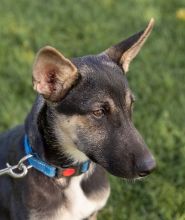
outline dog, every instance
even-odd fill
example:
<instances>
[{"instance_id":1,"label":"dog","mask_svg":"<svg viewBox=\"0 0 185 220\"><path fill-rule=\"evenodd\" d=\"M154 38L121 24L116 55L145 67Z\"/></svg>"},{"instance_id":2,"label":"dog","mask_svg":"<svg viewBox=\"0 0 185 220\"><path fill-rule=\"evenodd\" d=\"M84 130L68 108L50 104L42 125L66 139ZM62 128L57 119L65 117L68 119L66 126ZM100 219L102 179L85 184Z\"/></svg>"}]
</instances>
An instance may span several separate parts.
<instances>
[{"instance_id":1,"label":"dog","mask_svg":"<svg viewBox=\"0 0 185 220\"><path fill-rule=\"evenodd\" d=\"M32 108L25 121L24 125L20 125L6 132L0 134L0 169L4 169L8 161L7 171L0 178L0 220L6 220L96 220L97 214L105 205L110 193L110 187L106 175L106 171L115 176L128 179L134 179L144 177L153 171L156 166L155 160L141 136L132 123L132 111L134 99L126 78L130 63L138 53L153 29L154 20L151 19L146 29L113 46L99 54L69 59L56 49L50 46L43 47L37 54L33 66L33 74L32 79L34 88L38 94ZM10 165L14 165L19 162L18 166L10 169ZM23 177L18 179L13 177Z\"/></svg>"}]
</instances>

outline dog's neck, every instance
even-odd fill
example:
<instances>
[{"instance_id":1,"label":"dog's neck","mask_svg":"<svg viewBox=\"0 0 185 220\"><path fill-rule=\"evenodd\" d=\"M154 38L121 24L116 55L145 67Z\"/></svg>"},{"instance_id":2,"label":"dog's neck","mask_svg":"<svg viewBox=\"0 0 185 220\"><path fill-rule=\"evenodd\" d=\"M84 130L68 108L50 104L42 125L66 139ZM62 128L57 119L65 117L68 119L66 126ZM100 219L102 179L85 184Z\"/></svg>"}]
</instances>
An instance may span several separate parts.
<instances>
[{"instance_id":1,"label":"dog's neck","mask_svg":"<svg viewBox=\"0 0 185 220\"><path fill-rule=\"evenodd\" d=\"M39 123L39 130L43 140L43 143L45 152L45 156L47 160L48 161L52 164L58 166L69 166L75 163L75 158L72 158L70 157L65 153L63 143L59 143L57 139L56 135L53 129L53 123L52 113L48 107L49 106L44 106L42 114L40 114Z\"/></svg>"},{"instance_id":2,"label":"dog's neck","mask_svg":"<svg viewBox=\"0 0 185 220\"><path fill-rule=\"evenodd\" d=\"M74 165L76 162L76 158L68 157L70 156L65 153L65 150L63 150L64 146L60 143L58 141L52 127L53 118L51 117L51 113L50 109L43 100L42 97L38 96L33 106L31 111L26 120L25 125L25 129L29 139L30 145L32 146L33 150L37 152L40 158L44 160L50 164L56 166L66 166Z\"/></svg>"}]
</instances>

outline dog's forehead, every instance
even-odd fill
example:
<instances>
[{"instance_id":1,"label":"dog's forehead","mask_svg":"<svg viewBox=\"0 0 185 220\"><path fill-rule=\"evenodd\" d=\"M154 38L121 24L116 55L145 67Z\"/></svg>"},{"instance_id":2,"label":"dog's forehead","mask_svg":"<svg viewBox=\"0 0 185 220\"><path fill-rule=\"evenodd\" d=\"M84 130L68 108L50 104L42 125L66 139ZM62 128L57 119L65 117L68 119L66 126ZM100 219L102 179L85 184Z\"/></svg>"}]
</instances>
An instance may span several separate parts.
<instances>
[{"instance_id":1,"label":"dog's forehead","mask_svg":"<svg viewBox=\"0 0 185 220\"><path fill-rule=\"evenodd\" d=\"M113 106L124 105L126 95L129 89L126 77L123 72L121 68L117 65L105 58L99 58L99 56L87 56L89 57L76 58L72 60L72 61L77 68L81 76L80 80L78 82L71 91L62 102L61 105L62 110L65 114L69 114L69 109L73 112L85 113L87 109L91 109L91 107L99 106L101 104L106 102Z\"/></svg>"},{"instance_id":2,"label":"dog's forehead","mask_svg":"<svg viewBox=\"0 0 185 220\"><path fill-rule=\"evenodd\" d=\"M89 83L94 83L94 87L99 87L99 89L107 88L109 87L118 90L126 90L128 89L128 85L126 77L124 73L123 72L122 68L112 61L107 57L107 56L99 54L101 55L92 55L73 59L72 61L76 66L84 81L88 80Z\"/></svg>"},{"instance_id":3,"label":"dog's forehead","mask_svg":"<svg viewBox=\"0 0 185 220\"><path fill-rule=\"evenodd\" d=\"M89 72L100 72L100 70L103 71L110 71L114 69L116 69L120 72L121 69L117 66L117 64L111 61L112 60L108 58L108 56L99 54L101 55L91 55L75 58L72 59L73 62L81 73L83 74L87 74Z\"/></svg>"}]
</instances>

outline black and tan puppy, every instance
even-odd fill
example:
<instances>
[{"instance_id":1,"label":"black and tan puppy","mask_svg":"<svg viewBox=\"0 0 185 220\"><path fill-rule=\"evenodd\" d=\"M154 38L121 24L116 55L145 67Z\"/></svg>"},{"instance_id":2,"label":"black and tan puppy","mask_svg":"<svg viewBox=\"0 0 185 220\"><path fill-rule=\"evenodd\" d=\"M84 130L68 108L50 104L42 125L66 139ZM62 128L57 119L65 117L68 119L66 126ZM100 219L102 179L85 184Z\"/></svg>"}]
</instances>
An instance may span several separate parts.
<instances>
[{"instance_id":1,"label":"black and tan puppy","mask_svg":"<svg viewBox=\"0 0 185 220\"><path fill-rule=\"evenodd\" d=\"M57 50L49 46L45 47L38 52L33 67L33 85L38 94L32 109L24 124L0 135L0 169L4 168L7 162L13 165L26 155L33 155L26 162L26 167L29 163L32 167L26 176L20 179L16 179L6 175L0 176L0 220L71 220L96 219L97 212L105 205L109 195L109 185L105 174L106 170L113 175L124 178L132 179L148 175L155 167L155 161L131 120L133 97L132 93L128 86L126 75L131 61L136 56L151 32L154 22L152 18L145 30L134 35L100 54L71 59L67 59Z\"/></svg>"}]
</instances>

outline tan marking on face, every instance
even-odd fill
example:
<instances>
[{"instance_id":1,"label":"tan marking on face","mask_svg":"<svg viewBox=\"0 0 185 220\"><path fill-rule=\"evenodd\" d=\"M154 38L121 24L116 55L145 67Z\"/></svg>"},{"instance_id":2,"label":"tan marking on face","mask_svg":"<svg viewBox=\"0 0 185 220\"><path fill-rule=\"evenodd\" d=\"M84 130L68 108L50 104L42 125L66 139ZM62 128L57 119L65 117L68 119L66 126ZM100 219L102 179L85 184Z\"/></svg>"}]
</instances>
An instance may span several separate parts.
<instances>
[{"instance_id":1,"label":"tan marking on face","mask_svg":"<svg viewBox=\"0 0 185 220\"><path fill-rule=\"evenodd\" d=\"M105 100L109 103L111 112L117 111L115 110L117 109L115 104L113 100L111 98L108 98Z\"/></svg>"},{"instance_id":2,"label":"tan marking on face","mask_svg":"<svg viewBox=\"0 0 185 220\"><path fill-rule=\"evenodd\" d=\"M117 110L117 108L115 104L113 99L108 97L106 97L103 99L103 103L106 105L102 107L106 107L104 108L108 107L108 111L112 112L116 112ZM98 101L97 103L95 103L94 107L92 110L93 112L93 109L96 110L101 109L101 107ZM100 100L101 103L102 99L102 95L100 95L100 98L98 97ZM97 109L96 107L97 104Z\"/></svg>"},{"instance_id":3,"label":"tan marking on face","mask_svg":"<svg viewBox=\"0 0 185 220\"><path fill-rule=\"evenodd\" d=\"M131 107L132 101L132 94L130 90L127 90L126 92L125 99L126 105L129 109Z\"/></svg>"},{"instance_id":4,"label":"tan marking on face","mask_svg":"<svg viewBox=\"0 0 185 220\"><path fill-rule=\"evenodd\" d=\"M76 138L77 140L76 133L76 128L78 124L79 120L77 120L76 116L71 117L63 116L59 115L61 116L57 116L54 124L56 125L54 127L56 136L59 142L62 146L65 151L66 154L73 159L79 162L83 162L87 160L88 158L84 153L78 150L76 145L75 142Z\"/></svg>"},{"instance_id":5,"label":"tan marking on face","mask_svg":"<svg viewBox=\"0 0 185 220\"><path fill-rule=\"evenodd\" d=\"M61 143L62 148L64 149L66 154L68 154L71 158L75 160L75 161L82 162L86 161L88 158L84 153L77 149L77 145L75 143L76 141L80 142L78 141L77 132L77 128L80 128L83 133L84 131L84 136L88 137L89 142L93 143L93 145L100 145L102 140L104 140L105 136L105 131L101 129L96 126L94 126L92 119L91 120L89 116L83 116L79 115L71 116L58 115L57 117L56 115L55 122L54 131L59 143ZM84 148L87 146L82 146L80 147Z\"/></svg>"}]
</instances>

